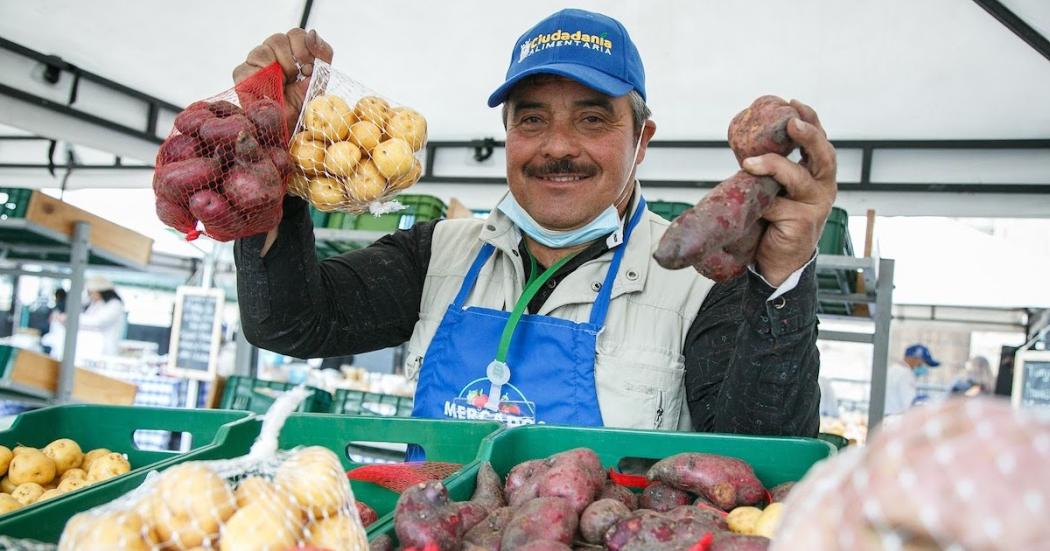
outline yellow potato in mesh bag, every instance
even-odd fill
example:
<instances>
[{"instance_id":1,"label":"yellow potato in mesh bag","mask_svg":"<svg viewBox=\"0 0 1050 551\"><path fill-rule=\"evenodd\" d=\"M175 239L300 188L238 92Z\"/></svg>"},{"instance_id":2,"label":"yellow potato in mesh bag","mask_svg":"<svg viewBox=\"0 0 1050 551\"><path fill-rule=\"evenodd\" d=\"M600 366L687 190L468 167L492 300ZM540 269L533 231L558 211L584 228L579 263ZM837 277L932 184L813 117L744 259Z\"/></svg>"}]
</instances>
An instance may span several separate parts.
<instances>
[{"instance_id":1,"label":"yellow potato in mesh bag","mask_svg":"<svg viewBox=\"0 0 1050 551\"><path fill-rule=\"evenodd\" d=\"M319 549L359 550L363 551L368 549L368 543L364 530L359 523L346 514L340 514L335 516L316 520L307 525L303 537L304 543Z\"/></svg>"},{"instance_id":2,"label":"yellow potato in mesh bag","mask_svg":"<svg viewBox=\"0 0 1050 551\"><path fill-rule=\"evenodd\" d=\"M252 476L239 482L234 492L237 505L239 509L254 503L260 503L268 509L276 510L283 510L301 520L303 512L289 495L278 491L271 481L257 476Z\"/></svg>"},{"instance_id":3,"label":"yellow potato in mesh bag","mask_svg":"<svg viewBox=\"0 0 1050 551\"><path fill-rule=\"evenodd\" d=\"M377 199L383 195L387 186L386 180L375 165L373 161L369 160L365 160L360 163L357 170L347 183L347 192L355 201L362 202L369 202Z\"/></svg>"},{"instance_id":4,"label":"yellow potato in mesh bag","mask_svg":"<svg viewBox=\"0 0 1050 551\"><path fill-rule=\"evenodd\" d=\"M310 519L317 519L335 515L341 510L348 507L350 494L348 481L337 456L329 450L317 446L305 448L294 453L279 467L275 475L274 483L278 490L293 497L297 505L305 511Z\"/></svg>"},{"instance_id":5,"label":"yellow potato in mesh bag","mask_svg":"<svg viewBox=\"0 0 1050 551\"><path fill-rule=\"evenodd\" d=\"M309 184L309 200L320 211L328 212L336 210L343 207L347 203L348 199L346 194L344 184L337 179L325 177L316 177L311 180Z\"/></svg>"},{"instance_id":6,"label":"yellow potato in mesh bag","mask_svg":"<svg viewBox=\"0 0 1050 551\"><path fill-rule=\"evenodd\" d=\"M307 132L300 132L293 137L289 149L289 153L295 162L304 173L312 175L319 174L323 171L324 165L326 147L322 141L316 140Z\"/></svg>"},{"instance_id":7,"label":"yellow potato in mesh bag","mask_svg":"<svg viewBox=\"0 0 1050 551\"><path fill-rule=\"evenodd\" d=\"M112 551L118 549L125 551L145 551L154 549L157 540L148 525L138 513L126 511L113 511L101 514L90 512L82 513L75 516L67 523L58 545L58 551Z\"/></svg>"},{"instance_id":8,"label":"yellow potato in mesh bag","mask_svg":"<svg viewBox=\"0 0 1050 551\"><path fill-rule=\"evenodd\" d=\"M327 147L325 156L324 165L325 171L328 175L343 178L351 176L362 156L360 149L352 143L347 141L340 141L332 144Z\"/></svg>"},{"instance_id":9,"label":"yellow potato in mesh bag","mask_svg":"<svg viewBox=\"0 0 1050 551\"><path fill-rule=\"evenodd\" d=\"M377 145L372 152L372 160L377 168L384 178L390 180L397 179L407 174L412 170L415 160L412 149L405 140L398 138L391 138Z\"/></svg>"},{"instance_id":10,"label":"yellow potato in mesh bag","mask_svg":"<svg viewBox=\"0 0 1050 551\"><path fill-rule=\"evenodd\" d=\"M205 466L194 463L186 463L171 468L163 472L150 497L149 507L151 517L150 522L162 542L178 542L178 548L192 548L218 536L221 524L231 517L236 507L235 496L223 479Z\"/></svg>"},{"instance_id":11,"label":"yellow potato in mesh bag","mask_svg":"<svg viewBox=\"0 0 1050 551\"><path fill-rule=\"evenodd\" d=\"M70 439L64 438L53 441L41 451L53 460L56 466L56 471L59 476L71 469L79 467L82 463L84 456L80 447L76 442Z\"/></svg>"},{"instance_id":12,"label":"yellow potato in mesh bag","mask_svg":"<svg viewBox=\"0 0 1050 551\"><path fill-rule=\"evenodd\" d=\"M382 140L382 132L381 128L371 121L361 121L356 123L351 127L349 139L351 142L361 148L364 155L370 158L372 149Z\"/></svg>"},{"instance_id":13,"label":"yellow potato in mesh bag","mask_svg":"<svg viewBox=\"0 0 1050 551\"><path fill-rule=\"evenodd\" d=\"M305 198L309 196L310 178L297 171L290 175L287 181L287 186L288 192L294 195Z\"/></svg>"},{"instance_id":14,"label":"yellow potato in mesh bag","mask_svg":"<svg viewBox=\"0 0 1050 551\"><path fill-rule=\"evenodd\" d=\"M389 181L391 191L401 191L411 186L417 182L421 176L422 172L422 167L419 159L415 159L411 170L404 175L398 178Z\"/></svg>"},{"instance_id":15,"label":"yellow potato in mesh bag","mask_svg":"<svg viewBox=\"0 0 1050 551\"><path fill-rule=\"evenodd\" d=\"M347 136L354 114L350 107L341 97L334 95L322 95L315 98L308 103L305 109L303 124L304 128L312 134L315 139L321 139L332 142L344 140Z\"/></svg>"},{"instance_id":16,"label":"yellow potato in mesh bag","mask_svg":"<svg viewBox=\"0 0 1050 551\"><path fill-rule=\"evenodd\" d=\"M385 130L386 135L392 138L399 138L405 140L415 152L422 148L427 136L427 124L425 119L419 112L407 107L398 107L391 110L391 116L386 125Z\"/></svg>"},{"instance_id":17,"label":"yellow potato in mesh bag","mask_svg":"<svg viewBox=\"0 0 1050 551\"><path fill-rule=\"evenodd\" d=\"M222 551L260 551L269 550L280 551L293 549L302 529L301 519L287 511L267 506L264 501L254 501L237 510L224 525L218 547Z\"/></svg>"},{"instance_id":18,"label":"yellow potato in mesh bag","mask_svg":"<svg viewBox=\"0 0 1050 551\"><path fill-rule=\"evenodd\" d=\"M385 126L387 121L391 115L391 109L389 103L385 100L376 96L367 96L362 98L355 104L354 113L359 121L370 121L382 130Z\"/></svg>"}]
</instances>

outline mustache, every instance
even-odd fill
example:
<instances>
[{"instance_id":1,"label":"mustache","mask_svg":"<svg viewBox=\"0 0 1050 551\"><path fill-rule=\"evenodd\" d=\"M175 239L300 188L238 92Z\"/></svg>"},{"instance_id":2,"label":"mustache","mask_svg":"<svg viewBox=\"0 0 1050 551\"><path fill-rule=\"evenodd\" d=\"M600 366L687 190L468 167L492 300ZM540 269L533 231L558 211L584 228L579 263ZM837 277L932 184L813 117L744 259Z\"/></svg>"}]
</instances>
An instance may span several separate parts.
<instances>
[{"instance_id":1,"label":"mustache","mask_svg":"<svg viewBox=\"0 0 1050 551\"><path fill-rule=\"evenodd\" d=\"M534 177L545 177L554 175L569 174L580 175L584 177L590 177L597 174L597 168L593 165L574 162L570 159L558 159L549 161L539 164L529 164L524 167L524 172L527 176Z\"/></svg>"}]
</instances>

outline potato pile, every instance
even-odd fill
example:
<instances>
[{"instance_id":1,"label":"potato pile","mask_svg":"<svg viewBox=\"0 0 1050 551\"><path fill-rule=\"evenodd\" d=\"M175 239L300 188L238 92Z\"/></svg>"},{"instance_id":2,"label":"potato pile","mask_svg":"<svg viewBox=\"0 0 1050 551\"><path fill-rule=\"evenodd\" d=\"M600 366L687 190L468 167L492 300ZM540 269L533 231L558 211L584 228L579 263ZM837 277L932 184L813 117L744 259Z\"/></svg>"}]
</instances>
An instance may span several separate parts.
<instances>
[{"instance_id":1,"label":"potato pile","mask_svg":"<svg viewBox=\"0 0 1050 551\"><path fill-rule=\"evenodd\" d=\"M393 107L385 100L376 96L364 96L352 107L338 94L317 95L308 102L301 116L300 129L293 137L289 151L298 169L289 182L289 192L309 200L317 209L324 211L343 210L363 212L369 203L405 189L414 184L422 174L422 166L414 153L422 149L427 137L427 123L422 115L408 107Z\"/></svg>"},{"instance_id":2,"label":"potato pile","mask_svg":"<svg viewBox=\"0 0 1050 551\"><path fill-rule=\"evenodd\" d=\"M49 499L128 472L132 469L125 455L101 448L84 453L78 443L70 439L63 438L55 440L41 449L18 445L13 450L0 445L0 491L0 515L5 513Z\"/></svg>"},{"instance_id":3,"label":"potato pile","mask_svg":"<svg viewBox=\"0 0 1050 551\"><path fill-rule=\"evenodd\" d=\"M596 454L591 449L579 448L515 465L507 475L505 485L487 462L479 470L475 491L469 502L450 502L445 488L437 481L416 485L402 493L395 511L395 531L403 550L524 551L562 551L574 549L607 549L613 551L713 551L746 551L767 549L782 512L781 501L792 486L786 483L767 492L748 464L735 458L699 453L682 453L659 461L646 473L650 483L640 495L608 479ZM394 549L390 538L380 537L371 542L374 550Z\"/></svg>"},{"instance_id":4,"label":"potato pile","mask_svg":"<svg viewBox=\"0 0 1050 551\"><path fill-rule=\"evenodd\" d=\"M676 218L662 237L654 258L666 269L679 269L692 266L702 275L718 282L728 281L743 274L752 261L766 227L765 221L761 218L781 190L781 186L772 178L754 176L741 170L714 188L692 208ZM773 152L786 156L797 146L787 132L787 124L794 118L801 118L796 109L778 96L761 96L732 120L728 132L729 144L740 163L747 158Z\"/></svg>"},{"instance_id":5,"label":"potato pile","mask_svg":"<svg viewBox=\"0 0 1050 551\"><path fill-rule=\"evenodd\" d=\"M271 473L250 474L233 481L225 480L206 462L189 462L167 469L142 492L130 495L126 507L108 506L76 515L65 527L59 545L59 551L116 549L143 550L160 548L172 551L206 548L224 551L282 551L295 549L366 550L368 545L363 528L352 506L353 496L339 460L333 452L321 447L307 447L294 452Z\"/></svg>"},{"instance_id":6,"label":"potato pile","mask_svg":"<svg viewBox=\"0 0 1050 551\"><path fill-rule=\"evenodd\" d=\"M291 160L286 149L288 133L281 104L267 97L253 97L244 108L225 100L196 102L178 115L173 123L177 131L162 144L157 155L153 187L156 194L156 213L163 223L184 233L193 234L199 219L208 235L216 240L224 241L265 232L276 226L281 219L285 182L292 170Z\"/></svg>"}]
</instances>

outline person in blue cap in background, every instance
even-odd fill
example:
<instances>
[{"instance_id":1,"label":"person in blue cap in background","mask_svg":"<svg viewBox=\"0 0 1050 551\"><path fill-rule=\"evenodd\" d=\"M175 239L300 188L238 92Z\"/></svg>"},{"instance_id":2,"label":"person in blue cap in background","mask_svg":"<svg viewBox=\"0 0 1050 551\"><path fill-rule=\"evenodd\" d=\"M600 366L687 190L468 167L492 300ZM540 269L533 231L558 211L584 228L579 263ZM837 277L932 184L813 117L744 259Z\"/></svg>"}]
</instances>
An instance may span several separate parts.
<instances>
[{"instance_id":1,"label":"person in blue cap in background","mask_svg":"<svg viewBox=\"0 0 1050 551\"><path fill-rule=\"evenodd\" d=\"M786 189L766 215L769 225L751 271L731 282L718 285L692 270L666 271L651 256L669 222L648 211L636 171L657 128L646 104L645 73L640 55L622 23L602 14L566 8L537 23L514 42L505 79L488 98L489 107L501 107L506 133L506 173L509 190L487 219L460 219L423 223L382 238L369 247L317 262L306 202L292 196L285 199L284 218L276 230L236 242L239 302L246 338L257 346L300 358L352 354L407 343L404 370L417 384L413 416L497 420L509 425L536 423L815 436L818 426L815 249L836 192L836 156L812 108L792 101L801 116L787 130L805 152L801 165L773 153L745 161L748 172L775 177ZM314 32L295 29L266 39L233 73L238 82L277 60L285 71L287 119L294 124L305 94L313 60L332 61L332 48Z\"/></svg>"},{"instance_id":2,"label":"person in blue cap in background","mask_svg":"<svg viewBox=\"0 0 1050 551\"><path fill-rule=\"evenodd\" d=\"M885 409L885 415L902 413L914 404L922 401L917 391L917 380L927 375L930 368L938 367L940 363L933 358L930 351L925 345L919 344L910 345L905 351L903 362L894 362L888 367Z\"/></svg>"}]
</instances>

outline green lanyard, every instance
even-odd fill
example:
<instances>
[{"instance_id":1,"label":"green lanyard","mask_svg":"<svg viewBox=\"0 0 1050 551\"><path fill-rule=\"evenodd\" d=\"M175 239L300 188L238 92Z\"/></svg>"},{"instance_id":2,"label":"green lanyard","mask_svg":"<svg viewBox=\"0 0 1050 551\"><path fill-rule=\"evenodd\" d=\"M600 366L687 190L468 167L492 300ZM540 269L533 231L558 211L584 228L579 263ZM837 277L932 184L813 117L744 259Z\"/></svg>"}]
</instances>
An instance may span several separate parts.
<instances>
[{"instance_id":1,"label":"green lanyard","mask_svg":"<svg viewBox=\"0 0 1050 551\"><path fill-rule=\"evenodd\" d=\"M530 276L525 289L516 304L505 326L501 336L495 360L505 364L512 336L516 327L528 304L547 281L564 265L574 257L575 253L564 257L555 263L537 277L537 263L530 251Z\"/></svg>"}]
</instances>

